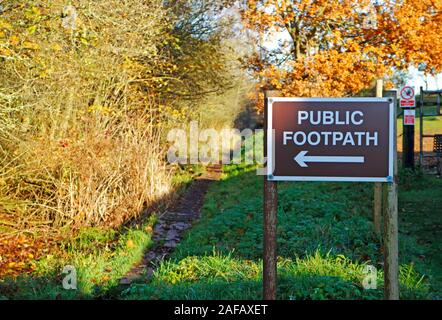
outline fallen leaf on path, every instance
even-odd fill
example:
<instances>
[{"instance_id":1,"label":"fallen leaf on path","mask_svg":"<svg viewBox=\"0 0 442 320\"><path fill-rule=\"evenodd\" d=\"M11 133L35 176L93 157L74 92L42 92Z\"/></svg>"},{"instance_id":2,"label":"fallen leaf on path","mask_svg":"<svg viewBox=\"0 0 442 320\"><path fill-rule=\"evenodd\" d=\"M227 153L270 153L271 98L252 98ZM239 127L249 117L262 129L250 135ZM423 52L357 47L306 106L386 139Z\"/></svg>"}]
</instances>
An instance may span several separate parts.
<instances>
[{"instance_id":1,"label":"fallen leaf on path","mask_svg":"<svg viewBox=\"0 0 442 320\"><path fill-rule=\"evenodd\" d=\"M136 246L135 245L133 241L132 240L128 240L126 244L128 248L132 248Z\"/></svg>"}]
</instances>

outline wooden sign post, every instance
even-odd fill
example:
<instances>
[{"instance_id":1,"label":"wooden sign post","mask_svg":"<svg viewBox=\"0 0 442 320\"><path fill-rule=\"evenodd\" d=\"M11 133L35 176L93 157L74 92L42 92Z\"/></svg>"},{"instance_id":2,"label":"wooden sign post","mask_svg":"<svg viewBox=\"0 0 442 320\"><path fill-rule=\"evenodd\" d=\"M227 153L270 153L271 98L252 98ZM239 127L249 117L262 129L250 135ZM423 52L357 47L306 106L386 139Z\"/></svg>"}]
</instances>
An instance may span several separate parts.
<instances>
[{"instance_id":1,"label":"wooden sign post","mask_svg":"<svg viewBox=\"0 0 442 320\"><path fill-rule=\"evenodd\" d=\"M386 189L387 187L386 203L384 207L384 233L383 237L384 241L384 297L388 300L399 300L399 275L398 252L398 197L397 174L397 140L395 137L393 144L393 178L391 182L387 184ZM394 108L394 122L393 127L394 136L397 137L397 133L396 108Z\"/></svg>"},{"instance_id":2,"label":"wooden sign post","mask_svg":"<svg viewBox=\"0 0 442 320\"><path fill-rule=\"evenodd\" d=\"M376 182L378 183L374 183L374 188L373 211L373 224L375 233L379 236L381 236L381 225L382 207L383 209L382 203L383 195L382 197L383 190L382 183ZM384 80L380 79L376 81L376 97L381 98L379 97L383 97L383 81Z\"/></svg>"},{"instance_id":3,"label":"wooden sign post","mask_svg":"<svg viewBox=\"0 0 442 320\"><path fill-rule=\"evenodd\" d=\"M263 272L263 296L264 300L276 300L277 282L277 238L276 234L277 228L277 181L269 181L267 175L264 175L264 201L263 205L264 221ZM268 157L267 150L267 133L268 126L267 122L268 102L268 98L271 97L279 96L279 91L265 91L264 95L265 97L264 132L264 157Z\"/></svg>"},{"instance_id":4,"label":"wooden sign post","mask_svg":"<svg viewBox=\"0 0 442 320\"><path fill-rule=\"evenodd\" d=\"M275 97L273 92L265 92L265 153L267 161L267 174L264 179L264 272L263 277L264 299L276 299L276 234L277 212L277 181L338 181L379 183L381 190L379 202L382 202L382 185L387 185L386 202L384 213L384 251L385 299L399 299L398 266L397 182L396 109L393 98L285 98Z\"/></svg>"}]
</instances>

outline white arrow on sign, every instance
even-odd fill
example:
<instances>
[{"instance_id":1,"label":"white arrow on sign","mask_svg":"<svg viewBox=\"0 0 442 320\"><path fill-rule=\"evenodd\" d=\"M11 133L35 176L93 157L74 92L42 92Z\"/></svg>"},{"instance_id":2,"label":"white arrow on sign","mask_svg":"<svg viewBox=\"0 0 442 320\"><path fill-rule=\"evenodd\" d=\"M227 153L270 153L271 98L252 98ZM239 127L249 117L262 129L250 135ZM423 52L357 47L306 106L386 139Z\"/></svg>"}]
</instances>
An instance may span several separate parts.
<instances>
[{"instance_id":1,"label":"white arrow on sign","mask_svg":"<svg viewBox=\"0 0 442 320\"><path fill-rule=\"evenodd\" d=\"M307 162L314 162L335 163L364 163L366 159L362 156L307 156L305 155L309 152L307 151L300 151L299 154L293 159L302 167L308 167Z\"/></svg>"}]
</instances>

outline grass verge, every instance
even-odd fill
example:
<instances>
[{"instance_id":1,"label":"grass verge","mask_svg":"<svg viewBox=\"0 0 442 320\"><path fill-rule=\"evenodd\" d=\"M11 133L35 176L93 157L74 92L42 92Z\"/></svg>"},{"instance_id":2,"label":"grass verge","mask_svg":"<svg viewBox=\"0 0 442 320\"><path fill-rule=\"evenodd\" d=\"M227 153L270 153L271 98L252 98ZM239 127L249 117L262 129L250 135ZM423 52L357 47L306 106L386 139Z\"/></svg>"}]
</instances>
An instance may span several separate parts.
<instances>
[{"instance_id":1,"label":"grass verge","mask_svg":"<svg viewBox=\"0 0 442 320\"><path fill-rule=\"evenodd\" d=\"M46 252L41 258L33 259L31 272L23 273L19 276L7 276L0 280L0 299L81 299L118 298L122 289L119 285L119 281L131 268L135 264L140 261L144 252L152 244L151 239L153 227L156 222L156 216L153 212L146 221L139 222L135 221L117 229L113 229L98 227L83 227L74 237L68 237L49 250L39 250ZM173 175L172 184L178 194L184 192L192 180L203 172L204 168L200 166L195 166L184 169L176 168ZM77 279L77 290L67 290L63 288L63 280L73 274L70 266L75 268ZM17 245L21 247L30 246L25 242ZM159 205L160 210L165 209Z\"/></svg>"},{"instance_id":2,"label":"grass verge","mask_svg":"<svg viewBox=\"0 0 442 320\"><path fill-rule=\"evenodd\" d=\"M372 207L372 185L357 183L279 183L278 228L279 279L278 299L383 299L383 245L372 231L371 213ZM170 260L161 264L149 284L134 284L122 294L125 299L261 299L262 215L262 177L257 177L254 172L246 172L252 168L226 167L225 179L212 185L206 198L202 219L188 234L178 247ZM400 187L400 278L402 299L438 299L440 295L440 249L441 231L437 200L442 198L442 181L431 177L402 173ZM367 264L377 267L377 290L363 290L362 281L367 274L363 271ZM429 235L423 226L432 227L433 233Z\"/></svg>"},{"instance_id":3,"label":"grass verge","mask_svg":"<svg viewBox=\"0 0 442 320\"><path fill-rule=\"evenodd\" d=\"M0 297L8 299L86 299L112 296L118 292L118 281L130 270L132 266L140 260L144 251L151 243L152 227L155 221L155 216L151 216L147 223L119 231L94 228L83 229L74 239L62 243L58 251L47 255L35 263L35 271L31 274L23 275L16 278L8 278L0 282ZM73 273L69 266L74 267L77 278L76 290L67 290L63 288L63 280L66 276L66 282ZM67 282L72 285L72 281Z\"/></svg>"}]
</instances>

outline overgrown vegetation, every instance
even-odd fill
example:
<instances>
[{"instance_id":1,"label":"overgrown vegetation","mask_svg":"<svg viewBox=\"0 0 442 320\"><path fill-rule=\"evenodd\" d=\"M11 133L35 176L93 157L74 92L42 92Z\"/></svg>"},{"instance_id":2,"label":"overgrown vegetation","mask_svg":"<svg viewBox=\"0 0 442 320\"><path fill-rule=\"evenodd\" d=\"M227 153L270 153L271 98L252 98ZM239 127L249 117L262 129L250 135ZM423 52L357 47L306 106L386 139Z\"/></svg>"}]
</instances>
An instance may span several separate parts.
<instances>
[{"instance_id":1,"label":"overgrown vegetation","mask_svg":"<svg viewBox=\"0 0 442 320\"><path fill-rule=\"evenodd\" d=\"M145 249L151 242L152 227L155 221L155 216L151 216L149 220L143 224L135 227L121 229L117 231L110 230L106 231L100 228L84 228L76 236L62 242L59 250L50 253L35 263L35 269L32 275L22 275L15 279L7 279L0 284L0 297L4 298L25 299L87 299L101 297L111 294L113 289L119 284L119 280L130 270L132 266L140 260ZM75 290L67 290L63 288L62 283L63 278L71 274L72 269L66 269L67 265L75 267L77 279L77 285Z\"/></svg>"},{"instance_id":2,"label":"overgrown vegetation","mask_svg":"<svg viewBox=\"0 0 442 320\"><path fill-rule=\"evenodd\" d=\"M12 275L33 269L26 256L31 253L34 259L44 255L38 241L56 241L74 235L85 227L116 228L140 215L145 208L168 202L174 195L173 174L166 165L164 155L167 149L166 130L193 119L208 122L216 121L219 126L230 124L241 104L247 83L239 74L238 54L228 42L234 41L224 27L228 22L228 14L222 19L209 19L220 14L224 1L190 1L170 2L157 0L141 1L93 1L31 0L17 1L7 0L0 3L0 239L8 253L0 261L0 271ZM35 251L27 252L17 241L18 237Z\"/></svg>"},{"instance_id":3,"label":"overgrown vegetation","mask_svg":"<svg viewBox=\"0 0 442 320\"><path fill-rule=\"evenodd\" d=\"M143 250L149 246L155 216L147 222L124 229L104 232L97 228L85 229L76 237L66 242L60 251L37 261L33 275L7 281L0 285L0 295L6 298L87 299L96 298L151 299L260 299L262 290L262 221L260 192L262 181L250 168L232 165L225 168L225 179L212 186L206 199L202 220L190 231L170 259L161 263L153 276L146 275L128 288L117 285L119 280L141 257ZM382 245L372 231L370 202L372 194L371 185L348 183L287 183L281 185L279 193L280 198L278 236L279 299L383 299ZM400 265L401 297L405 299L441 298L440 220L438 214L438 201L442 194L442 183L439 179L401 171L400 190ZM63 266L76 265L79 277L78 290L65 290L61 285ZM377 290L364 290L362 284L365 265L374 265L378 268Z\"/></svg>"},{"instance_id":4,"label":"overgrown vegetation","mask_svg":"<svg viewBox=\"0 0 442 320\"><path fill-rule=\"evenodd\" d=\"M161 211L160 206L157 212L149 212L148 216L130 222L118 228L108 229L100 227L84 227L69 237L61 238L58 242L52 243L52 247L44 246L40 242L29 244L21 238L15 243L20 249L20 255L31 254L30 265L32 273L26 273L22 261L13 266L16 271L21 271L21 275L14 277L6 277L0 281L0 299L82 299L115 298L120 296L121 289L119 282L133 266L141 260L146 249L150 247L152 243L151 238L154 226ZM180 193L185 192L185 187L197 176L201 174L203 168L196 166L187 170L183 170L173 176L173 184L184 186L176 191ZM72 273L72 269L65 269L70 266L74 267L77 278L77 287L73 290L66 290L63 286L63 279ZM12 260L16 259L17 249L11 250L11 243L0 244L3 259L12 256ZM11 267L3 263L1 273L10 274ZM34 259L34 253L41 250L39 259Z\"/></svg>"}]
</instances>

